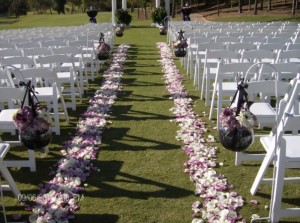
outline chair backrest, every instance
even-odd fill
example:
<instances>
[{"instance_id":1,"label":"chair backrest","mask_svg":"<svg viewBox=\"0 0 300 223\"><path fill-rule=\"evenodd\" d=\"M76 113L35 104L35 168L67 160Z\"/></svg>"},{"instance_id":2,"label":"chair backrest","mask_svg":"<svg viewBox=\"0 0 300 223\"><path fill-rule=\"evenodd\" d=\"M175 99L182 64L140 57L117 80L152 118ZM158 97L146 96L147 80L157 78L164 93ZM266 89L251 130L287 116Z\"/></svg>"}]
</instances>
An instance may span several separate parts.
<instances>
[{"instance_id":1,"label":"chair backrest","mask_svg":"<svg viewBox=\"0 0 300 223\"><path fill-rule=\"evenodd\" d=\"M218 60L220 60L225 63L227 63L238 62L240 59L240 55L239 53L235 51L225 50L215 50L213 51L207 50L205 56L205 64L208 64L213 63L217 64Z\"/></svg>"},{"instance_id":2,"label":"chair backrest","mask_svg":"<svg viewBox=\"0 0 300 223\"><path fill-rule=\"evenodd\" d=\"M14 44L13 44L9 42L0 42L0 50L9 49L15 49L15 48Z\"/></svg>"},{"instance_id":3,"label":"chair backrest","mask_svg":"<svg viewBox=\"0 0 300 223\"><path fill-rule=\"evenodd\" d=\"M30 68L28 69L24 69L20 70L22 74L22 78L21 76L19 76L20 80L26 81L27 80L31 80L33 85L37 87L46 87L51 86L53 82L56 82L59 87L59 83L58 78L56 73L53 69L47 68Z\"/></svg>"},{"instance_id":4,"label":"chair backrest","mask_svg":"<svg viewBox=\"0 0 300 223\"><path fill-rule=\"evenodd\" d=\"M300 48L300 43L293 43L295 44L289 43L287 46L287 50L299 50Z\"/></svg>"},{"instance_id":5,"label":"chair backrest","mask_svg":"<svg viewBox=\"0 0 300 223\"><path fill-rule=\"evenodd\" d=\"M23 100L26 89L24 88L6 87L0 87L0 102L7 102L8 104L8 108L14 108L16 107L16 102L19 102ZM19 103L17 106L19 107L20 105Z\"/></svg>"},{"instance_id":6,"label":"chair backrest","mask_svg":"<svg viewBox=\"0 0 300 223\"><path fill-rule=\"evenodd\" d=\"M250 62L254 63L261 62L265 62L274 63L276 58L276 53L272 51L268 50L252 50L248 51L244 51L242 54L241 58L241 62Z\"/></svg>"},{"instance_id":7,"label":"chair backrest","mask_svg":"<svg viewBox=\"0 0 300 223\"><path fill-rule=\"evenodd\" d=\"M50 48L42 47L37 47L33 48L23 49L24 55L25 56L33 58L38 58L38 56L43 56L52 55L52 52Z\"/></svg>"},{"instance_id":8,"label":"chair backrest","mask_svg":"<svg viewBox=\"0 0 300 223\"><path fill-rule=\"evenodd\" d=\"M65 47L52 48L53 55L54 54L71 55L75 56L76 57L81 57L81 58L83 57L82 50L81 48L73 46L63 46Z\"/></svg>"},{"instance_id":9,"label":"chair backrest","mask_svg":"<svg viewBox=\"0 0 300 223\"><path fill-rule=\"evenodd\" d=\"M300 64L296 63L274 63L274 64L267 65L269 64L263 65L265 64L262 65L260 70L258 80L267 79L274 79L276 76L275 72L277 72L278 78L280 80L289 80L295 78L300 71Z\"/></svg>"},{"instance_id":10,"label":"chair backrest","mask_svg":"<svg viewBox=\"0 0 300 223\"><path fill-rule=\"evenodd\" d=\"M25 68L30 68L36 65L33 59L28 57L21 56L17 56L15 57L11 57L2 59L1 62L4 65L12 65L18 68L24 69Z\"/></svg>"},{"instance_id":11,"label":"chair backrest","mask_svg":"<svg viewBox=\"0 0 300 223\"><path fill-rule=\"evenodd\" d=\"M10 74L9 74L7 69L4 70L0 69L0 87L14 87L14 84L13 79L12 79Z\"/></svg>"},{"instance_id":12,"label":"chair backrest","mask_svg":"<svg viewBox=\"0 0 300 223\"><path fill-rule=\"evenodd\" d=\"M280 50L285 50L286 48L286 47L285 43L264 43L259 45L259 49L266 50L275 51L273 52L278 52Z\"/></svg>"},{"instance_id":13,"label":"chair backrest","mask_svg":"<svg viewBox=\"0 0 300 223\"><path fill-rule=\"evenodd\" d=\"M38 60L42 68L43 67L49 67L53 69L55 69L59 72L68 71L70 71L70 69L74 69L72 70L75 71L75 61L73 56L60 54L54 54L52 55L39 57ZM70 64L70 66L63 66L64 62L66 64Z\"/></svg>"},{"instance_id":14,"label":"chair backrest","mask_svg":"<svg viewBox=\"0 0 300 223\"><path fill-rule=\"evenodd\" d=\"M0 57L5 58L19 56L23 56L22 50L20 49L10 48L12 49L8 49L0 50Z\"/></svg>"},{"instance_id":15,"label":"chair backrest","mask_svg":"<svg viewBox=\"0 0 300 223\"><path fill-rule=\"evenodd\" d=\"M291 50L285 50L287 51L282 50L277 53L276 63L282 62L289 63L300 63L300 47L299 49Z\"/></svg>"},{"instance_id":16,"label":"chair backrest","mask_svg":"<svg viewBox=\"0 0 300 223\"><path fill-rule=\"evenodd\" d=\"M54 40L51 40L47 41L41 41L41 47L56 47L65 46L67 45L67 41L63 42L65 41Z\"/></svg>"},{"instance_id":17,"label":"chair backrest","mask_svg":"<svg viewBox=\"0 0 300 223\"><path fill-rule=\"evenodd\" d=\"M261 94L269 96L276 96L275 89L275 83L277 86L277 96L284 96L288 89L289 89L290 83L285 81L269 80L261 80L259 81L253 81L249 82L246 91L248 94L248 100L251 101L264 101L264 98L257 97L259 93L260 94Z\"/></svg>"},{"instance_id":18,"label":"chair backrest","mask_svg":"<svg viewBox=\"0 0 300 223\"><path fill-rule=\"evenodd\" d=\"M257 46L253 43L249 42L244 42L246 43L230 43L227 45L227 49L229 50L236 51L240 52L245 50L246 51L252 50L256 49Z\"/></svg>"},{"instance_id":19,"label":"chair backrest","mask_svg":"<svg viewBox=\"0 0 300 223\"><path fill-rule=\"evenodd\" d=\"M16 48L18 49L31 48L40 47L40 43L38 42L24 42L20 43L15 43Z\"/></svg>"},{"instance_id":20,"label":"chair backrest","mask_svg":"<svg viewBox=\"0 0 300 223\"><path fill-rule=\"evenodd\" d=\"M225 44L230 43L236 43L241 42L241 39L239 37L229 36L222 36L220 37L216 37L216 41L215 39L216 42L221 42Z\"/></svg>"}]
</instances>

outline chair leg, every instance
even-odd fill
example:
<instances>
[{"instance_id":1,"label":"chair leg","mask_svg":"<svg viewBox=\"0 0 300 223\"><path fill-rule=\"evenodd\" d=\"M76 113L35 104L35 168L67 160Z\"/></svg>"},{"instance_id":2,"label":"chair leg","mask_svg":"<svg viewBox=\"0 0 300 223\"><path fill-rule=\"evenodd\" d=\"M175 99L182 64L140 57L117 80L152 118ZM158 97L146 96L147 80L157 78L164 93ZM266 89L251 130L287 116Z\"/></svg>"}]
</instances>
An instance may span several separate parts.
<instances>
[{"instance_id":1,"label":"chair leg","mask_svg":"<svg viewBox=\"0 0 300 223\"><path fill-rule=\"evenodd\" d=\"M286 163L285 159L286 149L285 151L285 146L281 146L278 156L277 165L275 165L276 170L275 177L275 182L271 201L272 201L270 210L271 222L279 222L279 220L281 216L281 210L282 198L284 183L285 163Z\"/></svg>"},{"instance_id":2,"label":"chair leg","mask_svg":"<svg viewBox=\"0 0 300 223\"><path fill-rule=\"evenodd\" d=\"M36 165L35 154L34 150L30 150L29 148L28 152L29 162L29 167L31 172L36 172Z\"/></svg>"}]
</instances>

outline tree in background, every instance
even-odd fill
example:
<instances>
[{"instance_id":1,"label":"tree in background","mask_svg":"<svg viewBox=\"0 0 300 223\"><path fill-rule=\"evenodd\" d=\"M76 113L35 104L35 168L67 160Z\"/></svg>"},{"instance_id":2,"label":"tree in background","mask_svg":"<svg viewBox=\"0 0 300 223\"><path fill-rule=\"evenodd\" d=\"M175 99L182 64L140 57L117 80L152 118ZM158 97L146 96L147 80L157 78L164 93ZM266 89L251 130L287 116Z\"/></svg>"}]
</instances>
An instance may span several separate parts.
<instances>
[{"instance_id":1,"label":"tree in background","mask_svg":"<svg viewBox=\"0 0 300 223\"><path fill-rule=\"evenodd\" d=\"M54 8L58 13L59 14L63 13L64 15L65 13L65 8L66 0L54 0Z\"/></svg>"},{"instance_id":2,"label":"tree in background","mask_svg":"<svg viewBox=\"0 0 300 223\"><path fill-rule=\"evenodd\" d=\"M0 0L0 13L7 13L9 8L10 8L10 7L12 0Z\"/></svg>"},{"instance_id":3,"label":"tree in background","mask_svg":"<svg viewBox=\"0 0 300 223\"><path fill-rule=\"evenodd\" d=\"M21 14L22 15L27 15L27 13L29 10L29 5L28 0L12 0L11 4L10 5L9 9L8 9L10 14L14 14L16 18L19 18Z\"/></svg>"},{"instance_id":4,"label":"tree in background","mask_svg":"<svg viewBox=\"0 0 300 223\"><path fill-rule=\"evenodd\" d=\"M71 14L74 12L76 7L79 9L77 10L79 10L82 4L82 0L68 0L68 1L71 5Z\"/></svg>"},{"instance_id":5,"label":"tree in background","mask_svg":"<svg viewBox=\"0 0 300 223\"><path fill-rule=\"evenodd\" d=\"M52 13L52 9L54 6L54 0L29 0L29 5L32 11L36 11L37 13L41 13L47 10L50 10L51 15Z\"/></svg>"}]
</instances>

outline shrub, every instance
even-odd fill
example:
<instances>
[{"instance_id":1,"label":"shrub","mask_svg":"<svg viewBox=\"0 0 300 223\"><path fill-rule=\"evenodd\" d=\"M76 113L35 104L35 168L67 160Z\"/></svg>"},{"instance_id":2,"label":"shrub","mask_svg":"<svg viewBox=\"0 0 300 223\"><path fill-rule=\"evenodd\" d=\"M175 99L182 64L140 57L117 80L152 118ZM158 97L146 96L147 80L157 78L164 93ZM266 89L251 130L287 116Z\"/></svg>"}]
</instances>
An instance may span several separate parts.
<instances>
[{"instance_id":1,"label":"shrub","mask_svg":"<svg viewBox=\"0 0 300 223\"><path fill-rule=\"evenodd\" d=\"M116 16L117 22L122 24L129 25L131 23L132 19L132 17L127 10L119 9L116 14Z\"/></svg>"},{"instance_id":2,"label":"shrub","mask_svg":"<svg viewBox=\"0 0 300 223\"><path fill-rule=\"evenodd\" d=\"M163 23L166 16L167 16L167 12L166 12L165 8L160 7L158 8L157 8L153 11L151 15L153 23L159 23L159 24Z\"/></svg>"}]
</instances>

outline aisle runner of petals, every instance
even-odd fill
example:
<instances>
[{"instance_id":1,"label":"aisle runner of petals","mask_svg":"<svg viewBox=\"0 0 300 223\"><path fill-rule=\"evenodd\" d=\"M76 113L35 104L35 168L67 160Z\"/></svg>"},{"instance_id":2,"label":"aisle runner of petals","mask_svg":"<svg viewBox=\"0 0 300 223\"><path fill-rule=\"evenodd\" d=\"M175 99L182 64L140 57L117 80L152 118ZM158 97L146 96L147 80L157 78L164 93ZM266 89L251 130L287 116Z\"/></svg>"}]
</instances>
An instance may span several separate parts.
<instances>
[{"instance_id":1,"label":"aisle runner of petals","mask_svg":"<svg viewBox=\"0 0 300 223\"><path fill-rule=\"evenodd\" d=\"M209 222L218 223L225 223L246 222L237 212L237 209L243 206L243 198L235 192L228 192L229 189L233 189L232 185L228 184L227 179L222 175L216 172L213 168L218 165L216 159L216 152L217 148L213 145L214 139L211 135L205 140L205 134L207 130L205 126L205 122L198 117L193 111L191 99L187 97L187 93L182 83L182 77L172 59L172 54L170 49L166 43L161 42L156 44L160 51L161 58L160 62L163 68L165 83L168 90L174 102L174 106L171 110L176 117L175 121L180 127L176 138L184 143L183 149L190 159L185 164L185 172L189 174L191 180L195 186L195 194L203 199L203 202L198 201L194 202L192 206L193 214L194 218L192 222L195 223Z\"/></svg>"},{"instance_id":2,"label":"aisle runner of petals","mask_svg":"<svg viewBox=\"0 0 300 223\"><path fill-rule=\"evenodd\" d=\"M98 170L91 161L97 157L97 152L101 143L103 131L108 123L109 112L112 105L115 101L118 92L121 88L120 83L123 72L123 64L125 60L129 46L125 45L120 45L114 53L113 52L110 68L103 73L104 80L99 91L98 89L93 98L90 99L90 105L87 110L80 119L77 126L76 134L71 140L66 142L62 153L64 156L57 164L51 174L54 175L53 179L41 186L40 191L40 196L37 197L35 205L33 209L34 214L29 217L30 222L34 222L41 223L45 222L54 223L68 223L68 219L73 218L73 212L79 209L78 202L83 189L82 184L86 180L93 170Z\"/></svg>"}]
</instances>

